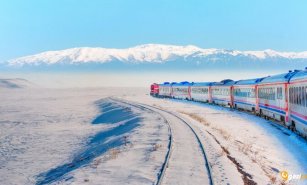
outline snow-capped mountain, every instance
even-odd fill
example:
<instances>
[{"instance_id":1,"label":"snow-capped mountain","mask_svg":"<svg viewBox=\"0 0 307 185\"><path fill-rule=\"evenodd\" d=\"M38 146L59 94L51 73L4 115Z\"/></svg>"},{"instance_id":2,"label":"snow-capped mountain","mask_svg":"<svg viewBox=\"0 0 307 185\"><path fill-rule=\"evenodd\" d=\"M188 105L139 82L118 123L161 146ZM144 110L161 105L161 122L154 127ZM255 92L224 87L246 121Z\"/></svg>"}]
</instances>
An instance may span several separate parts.
<instances>
[{"instance_id":1,"label":"snow-capped mountain","mask_svg":"<svg viewBox=\"0 0 307 185\"><path fill-rule=\"evenodd\" d=\"M198 62L209 61L235 61L239 60L242 61L283 60L294 60L307 61L307 51L303 52L280 52L272 50L256 51L243 51L219 49L203 49L192 45L184 46L153 44L148 44L144 45L140 45L135 47L124 49L93 48L87 47L77 48L55 51L49 51L37 54L14 59L8 61L9 65L13 66L34 65L47 64L45 65L62 64L71 64L94 63L104 63L116 61L127 63L165 63L169 61L174 61L179 60L188 62L197 60Z\"/></svg>"}]
</instances>

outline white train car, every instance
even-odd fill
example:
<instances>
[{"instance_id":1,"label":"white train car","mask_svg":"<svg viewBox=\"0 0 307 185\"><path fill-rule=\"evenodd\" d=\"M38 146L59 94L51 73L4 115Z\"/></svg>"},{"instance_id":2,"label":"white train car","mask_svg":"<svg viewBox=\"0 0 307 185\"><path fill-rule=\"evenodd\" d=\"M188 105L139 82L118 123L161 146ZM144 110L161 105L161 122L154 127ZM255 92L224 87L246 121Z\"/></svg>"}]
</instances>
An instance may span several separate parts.
<instances>
[{"instance_id":1,"label":"white train car","mask_svg":"<svg viewBox=\"0 0 307 185\"><path fill-rule=\"evenodd\" d=\"M202 82L198 83L193 83L191 86L191 100L194 101L205 102L210 103L212 102L211 91L211 87L213 83L211 82Z\"/></svg>"},{"instance_id":2,"label":"white train car","mask_svg":"<svg viewBox=\"0 0 307 185\"><path fill-rule=\"evenodd\" d=\"M305 71L301 71L295 74L290 80L288 88L289 88L289 120L290 128L297 131L305 137L307 137L307 68Z\"/></svg>"},{"instance_id":3,"label":"white train car","mask_svg":"<svg viewBox=\"0 0 307 185\"><path fill-rule=\"evenodd\" d=\"M164 98L168 97L171 97L172 93L172 84L168 82L164 82L163 84L159 84L159 97L164 97L162 98L166 97Z\"/></svg>"},{"instance_id":4,"label":"white train car","mask_svg":"<svg viewBox=\"0 0 307 185\"><path fill-rule=\"evenodd\" d=\"M178 99L184 99L189 100L191 99L190 92L190 83L185 81L186 82L177 83L172 85L172 97Z\"/></svg>"},{"instance_id":5,"label":"white train car","mask_svg":"<svg viewBox=\"0 0 307 185\"><path fill-rule=\"evenodd\" d=\"M235 83L233 86L233 102L234 108L239 109L255 112L258 108L257 93L257 84L263 80L265 78L258 78L256 79L240 80L236 82Z\"/></svg>"},{"instance_id":6,"label":"white train car","mask_svg":"<svg viewBox=\"0 0 307 185\"><path fill-rule=\"evenodd\" d=\"M271 118L282 122L287 125L288 121L288 100L287 93L288 83L292 76L296 74L297 72L298 71L291 72L293 71L289 71L288 73L271 76L267 77L261 81L258 85L258 100L259 110L257 110L257 113L266 118Z\"/></svg>"},{"instance_id":7,"label":"white train car","mask_svg":"<svg viewBox=\"0 0 307 185\"><path fill-rule=\"evenodd\" d=\"M212 96L212 103L224 106L228 106L232 107L233 105L233 99L232 92L233 84L235 83L233 80L227 79L220 82L213 83L213 84L211 88L211 92L210 92Z\"/></svg>"}]
</instances>

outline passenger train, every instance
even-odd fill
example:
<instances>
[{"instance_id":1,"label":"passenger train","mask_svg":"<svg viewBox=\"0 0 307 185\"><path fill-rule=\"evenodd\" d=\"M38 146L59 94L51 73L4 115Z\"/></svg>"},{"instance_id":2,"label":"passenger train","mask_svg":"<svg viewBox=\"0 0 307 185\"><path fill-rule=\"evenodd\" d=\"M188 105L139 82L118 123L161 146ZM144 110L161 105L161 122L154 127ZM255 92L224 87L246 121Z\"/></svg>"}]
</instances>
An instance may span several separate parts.
<instances>
[{"instance_id":1,"label":"passenger train","mask_svg":"<svg viewBox=\"0 0 307 185\"><path fill-rule=\"evenodd\" d=\"M290 71L287 73L260 78L235 81L229 79L223 80L220 82L208 82L190 83L186 81L178 83L174 82L165 82L162 84L152 84L150 94L156 97L182 99L207 103L210 103L246 111L250 111L256 115L263 117L266 119L274 119L293 131L296 131L304 137L307 138L307 68L304 70L298 70Z\"/></svg>"}]
</instances>

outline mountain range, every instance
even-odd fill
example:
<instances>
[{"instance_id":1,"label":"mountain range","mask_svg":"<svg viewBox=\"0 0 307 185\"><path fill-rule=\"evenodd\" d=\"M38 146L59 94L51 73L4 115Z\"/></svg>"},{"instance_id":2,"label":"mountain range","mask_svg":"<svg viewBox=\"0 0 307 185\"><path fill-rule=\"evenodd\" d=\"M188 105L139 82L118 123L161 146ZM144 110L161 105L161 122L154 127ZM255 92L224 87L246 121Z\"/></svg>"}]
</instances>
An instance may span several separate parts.
<instances>
[{"instance_id":1,"label":"mountain range","mask_svg":"<svg viewBox=\"0 0 307 185\"><path fill-rule=\"evenodd\" d=\"M137 64L145 64L151 66L157 66L171 68L189 67L193 68L206 67L220 67L224 68L225 66L233 68L240 67L255 67L261 68L263 67L278 68L282 67L287 68L301 68L307 66L307 51L301 52L280 52L269 49L261 51L246 51L219 49L204 49L191 45L183 46L155 44L146 44L124 49L97 48L87 47L74 48L55 51L49 51L33 55L18 58L7 61L6 65L13 67L26 67L45 66L43 67L62 66L85 66L91 65L98 66L112 66L112 62L117 64L113 66Z\"/></svg>"}]
</instances>

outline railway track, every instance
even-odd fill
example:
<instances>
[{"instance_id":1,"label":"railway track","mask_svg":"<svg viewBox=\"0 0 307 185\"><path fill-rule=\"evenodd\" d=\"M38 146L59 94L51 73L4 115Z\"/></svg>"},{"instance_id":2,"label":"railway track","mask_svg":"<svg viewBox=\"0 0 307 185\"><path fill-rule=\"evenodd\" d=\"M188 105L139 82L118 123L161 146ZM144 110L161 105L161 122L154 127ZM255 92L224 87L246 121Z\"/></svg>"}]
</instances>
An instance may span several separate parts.
<instances>
[{"instance_id":1,"label":"railway track","mask_svg":"<svg viewBox=\"0 0 307 185\"><path fill-rule=\"evenodd\" d=\"M190 183L191 177L195 181L199 180L198 182L202 184L207 184L214 185L211 168L209 164L205 149L199 137L191 125L186 121L182 118L176 114L172 112L164 110L160 108L148 105L134 102L129 102L125 100L110 98L114 101L116 101L135 107L142 109L146 109L159 114L165 121L168 125L170 134L169 137L168 151L166 155L165 160L161 168L157 178L156 185L167 184L179 184L177 183L183 184ZM194 143L188 143L193 141L194 139ZM201 170L203 173L199 174Z\"/></svg>"}]
</instances>

